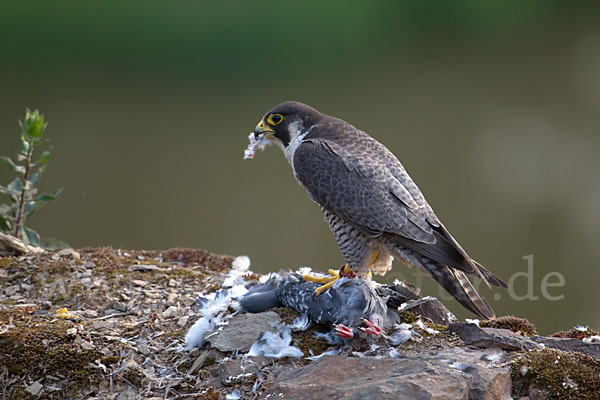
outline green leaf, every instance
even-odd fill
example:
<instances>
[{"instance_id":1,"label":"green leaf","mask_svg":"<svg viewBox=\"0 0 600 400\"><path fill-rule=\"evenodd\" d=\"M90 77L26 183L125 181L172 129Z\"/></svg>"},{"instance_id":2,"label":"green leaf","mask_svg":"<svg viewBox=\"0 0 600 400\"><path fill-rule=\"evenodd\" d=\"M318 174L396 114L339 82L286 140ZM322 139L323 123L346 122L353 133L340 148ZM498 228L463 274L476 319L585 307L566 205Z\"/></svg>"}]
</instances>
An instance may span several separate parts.
<instances>
[{"instance_id":1,"label":"green leaf","mask_svg":"<svg viewBox=\"0 0 600 400\"><path fill-rule=\"evenodd\" d=\"M0 215L8 215L11 209L11 207L6 204L0 203Z\"/></svg>"},{"instance_id":2,"label":"green leaf","mask_svg":"<svg viewBox=\"0 0 600 400\"><path fill-rule=\"evenodd\" d=\"M13 203L13 206L17 206L16 205L20 196L20 192L17 194L7 188L0 186L0 193L5 195L9 197Z\"/></svg>"},{"instance_id":3,"label":"green leaf","mask_svg":"<svg viewBox=\"0 0 600 400\"><path fill-rule=\"evenodd\" d=\"M37 232L30 228L23 226L23 229L25 234L23 240L28 244L39 247L40 243L40 236Z\"/></svg>"},{"instance_id":4,"label":"green leaf","mask_svg":"<svg viewBox=\"0 0 600 400\"><path fill-rule=\"evenodd\" d=\"M35 110L33 113L29 110L26 110L25 120L22 125L24 133L29 137L35 139L41 138L44 133L46 126L43 115L40 115L39 111Z\"/></svg>"},{"instance_id":5,"label":"green leaf","mask_svg":"<svg viewBox=\"0 0 600 400\"><path fill-rule=\"evenodd\" d=\"M10 232L12 229L11 225L7 218L4 216L0 214L0 231L6 232Z\"/></svg>"},{"instance_id":6,"label":"green leaf","mask_svg":"<svg viewBox=\"0 0 600 400\"><path fill-rule=\"evenodd\" d=\"M38 182L41 176L42 171L41 170L30 174L29 178L28 176L28 181L33 185Z\"/></svg>"},{"instance_id":7,"label":"green leaf","mask_svg":"<svg viewBox=\"0 0 600 400\"><path fill-rule=\"evenodd\" d=\"M42 155L40 157L35 164L38 165L42 165L46 163L50 160L51 154L51 152L49 151L44 151Z\"/></svg>"},{"instance_id":8,"label":"green leaf","mask_svg":"<svg viewBox=\"0 0 600 400\"><path fill-rule=\"evenodd\" d=\"M26 217L30 216L43 204L37 203L34 201L29 201L24 204L23 209L23 213Z\"/></svg>"},{"instance_id":9,"label":"green leaf","mask_svg":"<svg viewBox=\"0 0 600 400\"><path fill-rule=\"evenodd\" d=\"M13 171L23 174L25 174L26 170L24 166L21 166L17 165L8 157L3 156L2 159Z\"/></svg>"},{"instance_id":10,"label":"green leaf","mask_svg":"<svg viewBox=\"0 0 600 400\"><path fill-rule=\"evenodd\" d=\"M25 156L27 156L30 148L30 144L26 139L25 135L22 134L20 137L20 155Z\"/></svg>"},{"instance_id":11,"label":"green leaf","mask_svg":"<svg viewBox=\"0 0 600 400\"><path fill-rule=\"evenodd\" d=\"M19 178L15 178L6 188L10 194L20 195L23 188L23 186L22 182Z\"/></svg>"},{"instance_id":12,"label":"green leaf","mask_svg":"<svg viewBox=\"0 0 600 400\"><path fill-rule=\"evenodd\" d=\"M33 201L46 201L44 202L55 200L57 196L61 193L63 189L61 188L49 194L42 194L33 199Z\"/></svg>"}]
</instances>

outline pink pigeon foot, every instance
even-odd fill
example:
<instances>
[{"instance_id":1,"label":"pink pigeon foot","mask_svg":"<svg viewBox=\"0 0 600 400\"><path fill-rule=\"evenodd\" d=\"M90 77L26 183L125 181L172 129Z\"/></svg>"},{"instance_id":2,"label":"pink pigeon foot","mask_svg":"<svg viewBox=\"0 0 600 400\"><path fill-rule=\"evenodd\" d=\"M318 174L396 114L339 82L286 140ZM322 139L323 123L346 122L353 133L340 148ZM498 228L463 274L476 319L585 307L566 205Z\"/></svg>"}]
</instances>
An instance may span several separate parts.
<instances>
[{"instance_id":1,"label":"pink pigeon foot","mask_svg":"<svg viewBox=\"0 0 600 400\"><path fill-rule=\"evenodd\" d=\"M339 337L340 337L344 339L351 339L355 336L352 330L346 326L342 324L336 324L335 326L334 324L335 334Z\"/></svg>"},{"instance_id":2,"label":"pink pigeon foot","mask_svg":"<svg viewBox=\"0 0 600 400\"><path fill-rule=\"evenodd\" d=\"M366 333L376 336L380 336L382 331L381 327L377 325L377 324L374 319L370 321L364 318L362 320L365 325L367 325L367 328L359 327L359 329Z\"/></svg>"}]
</instances>

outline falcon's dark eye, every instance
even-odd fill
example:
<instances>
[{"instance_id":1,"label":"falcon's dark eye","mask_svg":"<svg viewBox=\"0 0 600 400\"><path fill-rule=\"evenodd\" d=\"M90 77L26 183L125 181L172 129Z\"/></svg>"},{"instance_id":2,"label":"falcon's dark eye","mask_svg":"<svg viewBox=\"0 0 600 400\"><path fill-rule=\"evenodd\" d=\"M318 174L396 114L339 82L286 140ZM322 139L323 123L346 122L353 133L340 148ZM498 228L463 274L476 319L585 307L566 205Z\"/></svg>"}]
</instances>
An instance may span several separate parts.
<instances>
[{"instance_id":1,"label":"falcon's dark eye","mask_svg":"<svg viewBox=\"0 0 600 400\"><path fill-rule=\"evenodd\" d=\"M283 120L284 119L283 115L279 114L272 114L268 116L267 122L272 125L276 125L280 124Z\"/></svg>"}]
</instances>

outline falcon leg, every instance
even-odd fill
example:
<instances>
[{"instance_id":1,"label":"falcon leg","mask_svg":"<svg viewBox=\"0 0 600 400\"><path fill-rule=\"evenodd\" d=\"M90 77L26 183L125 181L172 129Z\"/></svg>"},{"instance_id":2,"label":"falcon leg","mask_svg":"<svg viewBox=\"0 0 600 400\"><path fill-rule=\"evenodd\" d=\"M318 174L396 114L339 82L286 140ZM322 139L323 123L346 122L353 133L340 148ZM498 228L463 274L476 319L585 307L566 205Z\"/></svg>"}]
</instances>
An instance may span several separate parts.
<instances>
[{"instance_id":1,"label":"falcon leg","mask_svg":"<svg viewBox=\"0 0 600 400\"><path fill-rule=\"evenodd\" d=\"M352 278L356 277L347 263L341 267L339 271L331 269L328 271L331 276L325 277L318 277L310 275L304 275L303 278L306 281L310 281L323 284L323 285L314 290L317 296L327 290L334 285L336 281L342 277Z\"/></svg>"}]
</instances>

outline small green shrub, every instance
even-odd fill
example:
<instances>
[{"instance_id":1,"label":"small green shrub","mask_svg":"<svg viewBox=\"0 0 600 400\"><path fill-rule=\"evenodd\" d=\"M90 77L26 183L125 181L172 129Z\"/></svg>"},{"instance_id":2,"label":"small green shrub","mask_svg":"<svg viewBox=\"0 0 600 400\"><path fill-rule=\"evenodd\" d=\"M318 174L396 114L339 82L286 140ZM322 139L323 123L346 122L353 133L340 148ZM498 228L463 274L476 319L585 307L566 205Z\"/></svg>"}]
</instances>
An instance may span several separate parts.
<instances>
[{"instance_id":1,"label":"small green shrub","mask_svg":"<svg viewBox=\"0 0 600 400\"><path fill-rule=\"evenodd\" d=\"M17 155L16 162L8 157L1 157L10 169L23 177L16 178L5 187L0 186L0 193L8 196L11 202L10 204L0 204L0 231L11 234L28 244L40 247L40 237L38 233L25 225L26 218L30 216L43 206L57 197L62 190L61 188L51 193L37 194L37 190L34 186L38 183L51 157L51 149L45 150L35 162L33 156L34 149L46 140L42 139L47 125L44 121L44 116L37 111L26 110L24 122L19 122L21 127L20 142L20 149Z\"/></svg>"}]
</instances>

